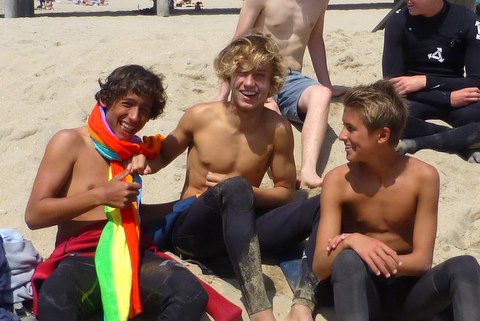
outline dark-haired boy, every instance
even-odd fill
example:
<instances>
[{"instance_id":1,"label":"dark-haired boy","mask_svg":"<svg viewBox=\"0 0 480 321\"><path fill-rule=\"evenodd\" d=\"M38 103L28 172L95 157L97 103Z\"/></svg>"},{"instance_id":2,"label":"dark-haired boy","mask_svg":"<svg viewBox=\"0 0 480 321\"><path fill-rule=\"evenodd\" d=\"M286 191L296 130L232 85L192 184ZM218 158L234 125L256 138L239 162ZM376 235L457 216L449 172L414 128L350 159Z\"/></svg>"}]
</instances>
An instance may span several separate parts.
<instances>
[{"instance_id":1,"label":"dark-haired boy","mask_svg":"<svg viewBox=\"0 0 480 321\"><path fill-rule=\"evenodd\" d=\"M33 230L57 225L56 249L46 264L53 264L54 270L43 282L36 297L38 304L38 317L40 321L67 320L86 320L103 312L105 319L125 320L141 313L167 320L199 320L204 311L207 297L197 279L186 269L173 262L157 256L142 246L139 231L139 193L141 185L130 165L125 166L125 161L140 152L152 158L158 154L161 141L160 137L151 137L143 141L135 135L147 122L162 113L166 100L162 77L138 65L127 65L115 69L103 82L99 80L100 90L95 97L97 101L89 117L87 126L62 130L54 135L47 147L36 177L25 215L26 224Z\"/></svg>"}]
</instances>

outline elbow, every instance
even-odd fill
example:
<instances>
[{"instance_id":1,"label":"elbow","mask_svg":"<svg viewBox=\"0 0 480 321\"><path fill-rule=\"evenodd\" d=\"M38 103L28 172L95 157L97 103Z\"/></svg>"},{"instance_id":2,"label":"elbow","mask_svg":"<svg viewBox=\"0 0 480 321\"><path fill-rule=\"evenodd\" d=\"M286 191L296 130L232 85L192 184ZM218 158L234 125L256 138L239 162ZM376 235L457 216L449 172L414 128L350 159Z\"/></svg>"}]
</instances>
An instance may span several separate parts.
<instances>
[{"instance_id":1,"label":"elbow","mask_svg":"<svg viewBox=\"0 0 480 321\"><path fill-rule=\"evenodd\" d=\"M25 222L27 226L30 230L35 230L40 229L44 227L41 223L37 218L38 216L35 212L28 208L27 209L25 213Z\"/></svg>"}]
</instances>

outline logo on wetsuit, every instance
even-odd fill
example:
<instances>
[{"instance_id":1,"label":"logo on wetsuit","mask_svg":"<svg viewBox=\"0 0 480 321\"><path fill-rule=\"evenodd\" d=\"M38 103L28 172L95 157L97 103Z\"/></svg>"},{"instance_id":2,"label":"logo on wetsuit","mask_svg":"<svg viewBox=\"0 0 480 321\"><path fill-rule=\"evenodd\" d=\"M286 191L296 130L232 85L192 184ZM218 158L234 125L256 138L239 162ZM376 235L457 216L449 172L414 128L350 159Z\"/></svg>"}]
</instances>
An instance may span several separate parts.
<instances>
[{"instance_id":1,"label":"logo on wetsuit","mask_svg":"<svg viewBox=\"0 0 480 321\"><path fill-rule=\"evenodd\" d=\"M480 40L480 23L478 20L477 22L476 20L475 25L477 28L477 32L476 39L479 40Z\"/></svg>"},{"instance_id":2,"label":"logo on wetsuit","mask_svg":"<svg viewBox=\"0 0 480 321\"><path fill-rule=\"evenodd\" d=\"M442 49L441 47L437 47L437 50L433 53L428 54L428 59L435 60L436 60L441 63L442 61L443 63L444 59L442 55Z\"/></svg>"}]
</instances>

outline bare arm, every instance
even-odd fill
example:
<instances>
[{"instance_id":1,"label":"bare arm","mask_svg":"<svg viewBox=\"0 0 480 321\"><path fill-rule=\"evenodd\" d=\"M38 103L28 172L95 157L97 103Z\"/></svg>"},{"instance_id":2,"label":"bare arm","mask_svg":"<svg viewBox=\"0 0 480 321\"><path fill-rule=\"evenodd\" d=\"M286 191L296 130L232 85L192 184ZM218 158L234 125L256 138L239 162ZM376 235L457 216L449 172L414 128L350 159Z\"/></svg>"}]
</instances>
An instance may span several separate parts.
<instances>
[{"instance_id":1,"label":"bare arm","mask_svg":"<svg viewBox=\"0 0 480 321\"><path fill-rule=\"evenodd\" d=\"M321 223L318 227L313 263L313 271L317 277L321 280L328 278L331 274L332 266L337 254L341 251L331 251L327 250L328 240L335 237L341 233L341 211L343 192L345 185L341 178L343 172L340 168L336 168L328 173L324 178L323 183L320 204L320 216Z\"/></svg>"},{"instance_id":2,"label":"bare arm","mask_svg":"<svg viewBox=\"0 0 480 321\"><path fill-rule=\"evenodd\" d=\"M414 224L413 239L413 248L411 253L406 255L399 255L402 263L397 274L412 276L420 275L431 268L436 234L439 191L439 178L437 170L429 165L425 164L425 168L419 169L422 177L416 182L419 186L416 215Z\"/></svg>"},{"instance_id":3,"label":"bare arm","mask_svg":"<svg viewBox=\"0 0 480 321\"><path fill-rule=\"evenodd\" d=\"M257 19L263 9L265 5L265 0L245 0L240 11L239 17L234 35L234 38L244 35L251 31L254 26Z\"/></svg>"},{"instance_id":4,"label":"bare arm","mask_svg":"<svg viewBox=\"0 0 480 321\"><path fill-rule=\"evenodd\" d=\"M166 137L162 144L159 156L152 160L147 161L144 155L141 159L143 162L136 163L133 169L146 174L155 173L169 164L177 157L186 150L192 141L193 137L193 126L195 126L195 106L186 111L179 121L176 128ZM147 163L148 170L144 172L146 164Z\"/></svg>"},{"instance_id":5,"label":"bare arm","mask_svg":"<svg viewBox=\"0 0 480 321\"><path fill-rule=\"evenodd\" d=\"M271 188L260 188L254 187L253 189L255 196L256 206L270 208L282 205L292 200L293 192L295 185L296 172L293 154L293 145L294 147L293 135L290 123L286 119L275 114L275 117L281 119L275 131L274 138L274 148L270 163L270 167L274 186ZM274 113L272 110L268 112Z\"/></svg>"},{"instance_id":6,"label":"bare arm","mask_svg":"<svg viewBox=\"0 0 480 321\"><path fill-rule=\"evenodd\" d=\"M25 219L29 228L35 229L57 225L70 220L103 204L118 208L130 206L138 194L139 184L120 181L129 173L129 169L109 182L91 189L87 189L83 192L66 196L66 185L71 182L73 169L78 156L73 152L64 152L68 150L77 151L83 143L82 138L75 130L64 130L56 134L48 144L33 185L32 192L26 208Z\"/></svg>"}]
</instances>

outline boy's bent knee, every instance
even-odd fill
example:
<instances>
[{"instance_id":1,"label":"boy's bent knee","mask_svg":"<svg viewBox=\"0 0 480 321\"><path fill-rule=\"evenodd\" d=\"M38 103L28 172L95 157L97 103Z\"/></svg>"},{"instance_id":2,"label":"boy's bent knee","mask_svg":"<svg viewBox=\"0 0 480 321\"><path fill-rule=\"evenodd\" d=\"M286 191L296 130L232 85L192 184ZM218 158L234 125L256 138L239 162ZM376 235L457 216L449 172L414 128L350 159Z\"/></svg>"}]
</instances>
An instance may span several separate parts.
<instances>
[{"instance_id":1,"label":"boy's bent knee","mask_svg":"<svg viewBox=\"0 0 480 321\"><path fill-rule=\"evenodd\" d=\"M238 176L236 177L230 178L224 181L222 185L222 197L225 205L233 208L237 210L248 210L252 208L254 204L254 197L252 187L248 180L243 177Z\"/></svg>"},{"instance_id":2,"label":"boy's bent knee","mask_svg":"<svg viewBox=\"0 0 480 321\"><path fill-rule=\"evenodd\" d=\"M472 256L468 255L463 255L448 259L445 263L446 264L446 268L451 277L458 277L463 280L467 281L469 283L480 284L480 267L478 263L477 259Z\"/></svg>"},{"instance_id":3,"label":"boy's bent knee","mask_svg":"<svg viewBox=\"0 0 480 321\"><path fill-rule=\"evenodd\" d=\"M352 276L360 274L367 275L368 271L363 261L359 255L355 251L350 249L346 249L341 251L336 257L332 267L332 276L331 278L333 282L342 280L346 278L351 278Z\"/></svg>"}]
</instances>

